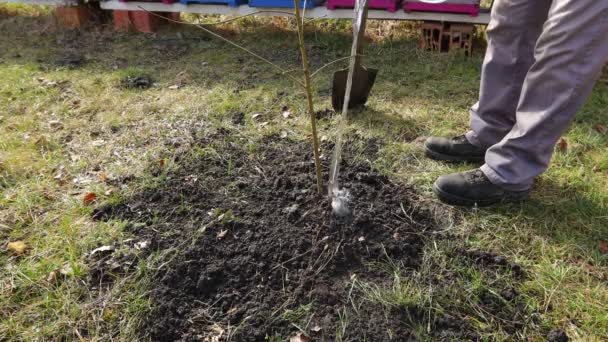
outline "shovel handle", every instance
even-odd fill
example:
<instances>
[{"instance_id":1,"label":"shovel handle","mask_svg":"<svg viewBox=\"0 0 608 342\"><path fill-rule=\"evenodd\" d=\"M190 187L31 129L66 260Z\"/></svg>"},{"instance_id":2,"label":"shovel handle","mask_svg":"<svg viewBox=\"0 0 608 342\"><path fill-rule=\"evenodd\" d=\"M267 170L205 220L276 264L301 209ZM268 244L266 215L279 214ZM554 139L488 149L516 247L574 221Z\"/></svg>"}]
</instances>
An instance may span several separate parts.
<instances>
[{"instance_id":1,"label":"shovel handle","mask_svg":"<svg viewBox=\"0 0 608 342\"><path fill-rule=\"evenodd\" d=\"M356 0L355 5L355 17L353 21L353 32L357 33L353 36L354 42L352 48L351 55L355 54L355 68L359 68L361 66L363 47L364 37L366 28L366 24L368 15L368 4L369 0Z\"/></svg>"}]
</instances>

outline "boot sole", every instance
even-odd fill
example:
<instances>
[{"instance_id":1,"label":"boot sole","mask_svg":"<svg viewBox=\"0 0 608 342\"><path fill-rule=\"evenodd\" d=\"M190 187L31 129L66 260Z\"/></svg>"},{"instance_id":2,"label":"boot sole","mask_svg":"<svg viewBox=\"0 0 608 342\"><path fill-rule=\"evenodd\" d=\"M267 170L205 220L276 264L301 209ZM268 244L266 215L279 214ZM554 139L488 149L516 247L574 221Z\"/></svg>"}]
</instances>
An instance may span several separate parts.
<instances>
[{"instance_id":1,"label":"boot sole","mask_svg":"<svg viewBox=\"0 0 608 342\"><path fill-rule=\"evenodd\" d=\"M439 199L444 203L451 205L469 207L485 207L501 203L514 203L523 201L529 197L529 191L515 192L511 193L503 198L487 200L476 201L461 197L444 191L438 187L436 183L433 186L434 192Z\"/></svg>"},{"instance_id":2,"label":"boot sole","mask_svg":"<svg viewBox=\"0 0 608 342\"><path fill-rule=\"evenodd\" d=\"M425 146L425 153L429 158L440 161L456 163L461 162L483 162L485 158L484 156L470 156L466 157L460 156L456 156L444 154L434 151Z\"/></svg>"}]
</instances>

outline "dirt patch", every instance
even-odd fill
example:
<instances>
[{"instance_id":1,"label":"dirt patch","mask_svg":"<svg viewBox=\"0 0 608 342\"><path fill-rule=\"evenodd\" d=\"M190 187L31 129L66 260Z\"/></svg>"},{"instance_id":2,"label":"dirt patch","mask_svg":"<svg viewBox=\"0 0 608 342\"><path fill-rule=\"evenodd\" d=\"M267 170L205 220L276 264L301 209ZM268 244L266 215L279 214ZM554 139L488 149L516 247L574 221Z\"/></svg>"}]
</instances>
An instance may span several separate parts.
<instances>
[{"instance_id":1,"label":"dirt patch","mask_svg":"<svg viewBox=\"0 0 608 342\"><path fill-rule=\"evenodd\" d=\"M413 322L425 322L421 308L380 304L352 290L354 282L374 283L388 288L393 280L388 265L404 270L416 270L420 264L424 246L423 233L436 229L431 214L416 204L417 195L407 187L393 183L373 170L365 159L371 159L378 149L378 140L349 145L344 161L352 161L358 155L360 161L343 164L341 179L352 195L352 217L345 219L334 218L328 200L316 196L312 153L307 143L287 143L274 135L262 139L263 152L246 152L246 141L224 130L201 140L189 151L176 158L177 167L159 172L156 168L152 171L159 182L122 204L99 208L93 215L99 219L121 218L132 222L128 229L149 245L148 251L158 251L163 259L150 294L155 307L142 328L142 339L196 341L218 337L222 340L245 341L262 341L288 337L300 332L317 341L404 341L416 339ZM474 339L476 335L463 320L446 315L433 320L431 335L441 338ZM111 281L111 273L132 271L136 264L133 258L120 257L116 260L93 260L92 283L98 284Z\"/></svg>"},{"instance_id":2,"label":"dirt patch","mask_svg":"<svg viewBox=\"0 0 608 342\"><path fill-rule=\"evenodd\" d=\"M121 84L124 88L131 89L146 89L150 88L153 84L153 80L148 76L147 75L143 75L141 76L128 76L124 78L121 80Z\"/></svg>"}]
</instances>

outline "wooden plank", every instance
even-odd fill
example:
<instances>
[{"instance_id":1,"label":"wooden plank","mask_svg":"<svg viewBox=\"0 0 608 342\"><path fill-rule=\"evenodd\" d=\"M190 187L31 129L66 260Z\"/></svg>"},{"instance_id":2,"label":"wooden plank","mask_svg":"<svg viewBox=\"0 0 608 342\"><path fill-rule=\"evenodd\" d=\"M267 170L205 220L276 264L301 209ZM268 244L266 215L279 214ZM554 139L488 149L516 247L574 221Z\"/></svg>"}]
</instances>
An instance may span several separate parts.
<instances>
[{"instance_id":1,"label":"wooden plank","mask_svg":"<svg viewBox=\"0 0 608 342\"><path fill-rule=\"evenodd\" d=\"M185 12L205 14L235 15L237 16L250 14L261 11L265 12L255 14L261 16L286 16L290 9L286 8L254 8L244 5L237 7L230 7L225 5L203 4L195 4L185 5L177 3L171 4L164 4L160 2L120 2L116 0L100 2L101 8L111 10L140 10L144 9L153 12ZM403 10L392 13L384 10L369 10L368 19L398 20L433 21L468 23L484 25L488 25L490 17L489 13L483 12L476 17L468 15L458 14L423 12L415 12L407 13ZM353 9L345 9L329 10L325 7L317 7L312 9L306 9L304 16L308 18L347 19L352 19L353 13Z\"/></svg>"}]
</instances>

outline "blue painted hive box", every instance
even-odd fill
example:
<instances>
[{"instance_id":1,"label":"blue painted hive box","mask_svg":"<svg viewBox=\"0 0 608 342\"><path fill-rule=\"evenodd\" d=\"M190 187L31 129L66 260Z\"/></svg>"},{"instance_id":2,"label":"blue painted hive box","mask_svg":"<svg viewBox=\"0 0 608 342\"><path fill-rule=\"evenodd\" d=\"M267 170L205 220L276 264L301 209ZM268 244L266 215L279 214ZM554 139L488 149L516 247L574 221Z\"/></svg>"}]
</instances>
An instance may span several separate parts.
<instances>
[{"instance_id":1,"label":"blue painted hive box","mask_svg":"<svg viewBox=\"0 0 608 342\"><path fill-rule=\"evenodd\" d=\"M224 4L233 7L237 7L243 4L247 4L247 0L179 0L180 3L185 5L192 4Z\"/></svg>"},{"instance_id":2,"label":"blue painted hive box","mask_svg":"<svg viewBox=\"0 0 608 342\"><path fill-rule=\"evenodd\" d=\"M269 7L290 8L294 8L293 3L294 4L293 0L249 0L249 7ZM313 8L322 5L324 0L305 0L307 1L300 0L300 8Z\"/></svg>"}]
</instances>

